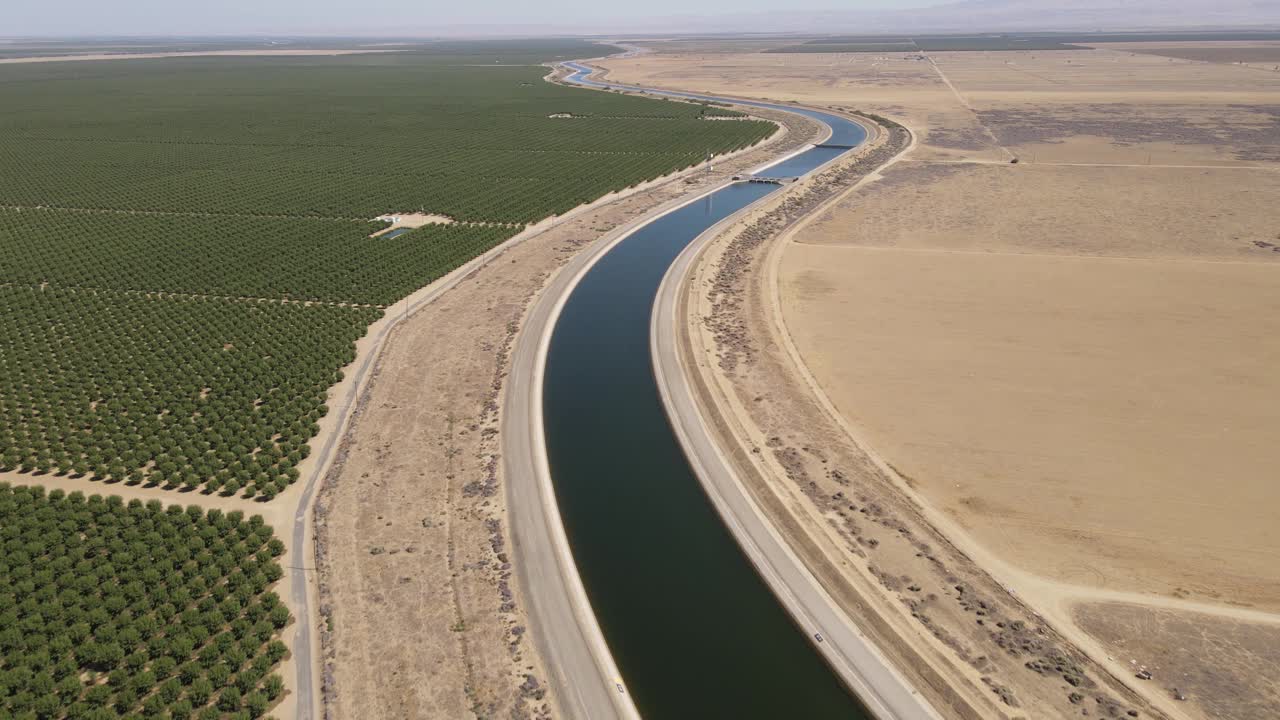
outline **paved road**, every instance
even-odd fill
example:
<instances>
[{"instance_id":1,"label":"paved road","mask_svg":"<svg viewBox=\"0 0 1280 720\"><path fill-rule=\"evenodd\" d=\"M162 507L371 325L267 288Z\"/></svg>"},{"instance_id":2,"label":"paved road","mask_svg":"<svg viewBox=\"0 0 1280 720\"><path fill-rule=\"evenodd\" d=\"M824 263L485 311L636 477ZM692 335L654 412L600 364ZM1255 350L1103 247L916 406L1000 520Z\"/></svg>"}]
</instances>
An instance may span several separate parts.
<instances>
[{"instance_id":1,"label":"paved road","mask_svg":"<svg viewBox=\"0 0 1280 720\"><path fill-rule=\"evenodd\" d=\"M701 248L737 218L737 214L708 229L683 251L666 273L655 303L650 335L656 380L671 424L695 472L716 509L758 571L837 674L878 720L934 720L940 717L930 704L900 675L839 607L777 532L749 494L704 423L688 379L688 373L679 355L677 338L682 320L677 311L684 280Z\"/></svg>"},{"instance_id":2,"label":"paved road","mask_svg":"<svg viewBox=\"0 0 1280 720\"><path fill-rule=\"evenodd\" d=\"M559 311L580 274L599 253L588 252L575 257L556 277L533 308L516 343L508 378L501 433L512 549L536 644L541 651L562 711L569 718L636 718L640 717L621 685L618 672L590 606L571 554L554 495L545 447L542 417L542 389L548 341Z\"/></svg>"}]
</instances>

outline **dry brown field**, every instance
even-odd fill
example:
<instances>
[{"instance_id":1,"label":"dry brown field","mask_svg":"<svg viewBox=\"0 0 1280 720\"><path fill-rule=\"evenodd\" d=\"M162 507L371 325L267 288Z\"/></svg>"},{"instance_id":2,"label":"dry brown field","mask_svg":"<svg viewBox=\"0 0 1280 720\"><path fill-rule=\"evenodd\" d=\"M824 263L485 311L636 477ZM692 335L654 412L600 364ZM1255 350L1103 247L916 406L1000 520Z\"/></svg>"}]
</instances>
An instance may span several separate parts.
<instances>
[{"instance_id":1,"label":"dry brown field","mask_svg":"<svg viewBox=\"0 0 1280 720\"><path fill-rule=\"evenodd\" d=\"M1275 71L1280 67L1280 41L1226 41L1209 43L1189 42L1157 42L1109 43L1100 47L1110 50L1152 54L1177 59L1202 62L1233 63L1255 66L1261 69Z\"/></svg>"},{"instance_id":2,"label":"dry brown field","mask_svg":"<svg viewBox=\"0 0 1280 720\"><path fill-rule=\"evenodd\" d=\"M1110 48L1090 51L938 53L924 61L863 54L658 54L608 61L614 80L862 110L892 117L915 131L919 144L878 180L855 190L794 236L777 256L778 318L803 363L858 440L897 472L941 531L1096 660L1176 717L1274 718L1275 688L1258 677L1280 677L1280 660L1240 638L1274 632L1280 619L1280 491L1275 470L1280 463L1280 211L1280 75L1251 67ZM1177 666L1185 702L1173 701L1169 683L1137 679L1128 662L1156 663ZM1214 55L1239 48L1175 48Z\"/></svg>"},{"instance_id":3,"label":"dry brown field","mask_svg":"<svg viewBox=\"0 0 1280 720\"><path fill-rule=\"evenodd\" d=\"M793 339L836 406L899 471L985 548L1020 568L1064 582L1233 602L1280 611L1280 525L1274 523L1280 488L1274 481L1280 450L1274 443L1280 397L1280 263L1214 262L799 244L788 248L782 264L782 300Z\"/></svg>"},{"instance_id":4,"label":"dry brown field","mask_svg":"<svg viewBox=\"0 0 1280 720\"><path fill-rule=\"evenodd\" d=\"M1280 160L1280 75L1238 67L1182 61L1119 50L1102 50L935 53L927 60L908 60L901 54L725 54L703 53L646 55L607 61L614 78L637 83L828 106L847 106L892 117L912 127L924 145L913 153L913 159L1009 159L1002 146L1026 161L1140 164L1259 164Z\"/></svg>"},{"instance_id":5,"label":"dry brown field","mask_svg":"<svg viewBox=\"0 0 1280 720\"><path fill-rule=\"evenodd\" d=\"M1080 605L1076 614L1077 623L1115 648L1124 662L1140 672L1144 669L1151 673L1151 683L1172 694L1201 699L1209 717L1274 717L1280 702L1280 676L1267 670L1280 666L1280 625L1261 625L1231 618L1193 613L1179 613L1131 604L1100 603ZM1178 643L1164 642L1169 636L1182 638Z\"/></svg>"}]
</instances>

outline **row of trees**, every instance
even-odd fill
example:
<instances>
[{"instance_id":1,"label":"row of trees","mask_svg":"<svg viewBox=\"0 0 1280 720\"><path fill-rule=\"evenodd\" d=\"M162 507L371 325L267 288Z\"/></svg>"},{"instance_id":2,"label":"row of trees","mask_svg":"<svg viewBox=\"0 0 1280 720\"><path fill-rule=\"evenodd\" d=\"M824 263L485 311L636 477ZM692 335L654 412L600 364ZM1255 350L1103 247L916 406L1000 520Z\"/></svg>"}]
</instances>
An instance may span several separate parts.
<instances>
[{"instance_id":1,"label":"row of trees","mask_svg":"<svg viewBox=\"0 0 1280 720\"><path fill-rule=\"evenodd\" d=\"M376 146L414 148L433 145L445 148L484 144L483 132L520 117L543 118L552 113L568 112L578 116L650 119L696 119L705 109L696 105L574 89L543 82L544 67L473 67L475 63L439 62L420 56L400 55L395 61L370 63L371 58L333 58L322 61L235 61L238 66L202 67L199 72L182 72L186 68L96 67L86 75L84 66L12 66L4 68L6 96L19 111L0 116L0 138L175 144L219 145L256 148L262 154L284 146ZM199 165L215 164L227 156L208 154Z\"/></svg>"},{"instance_id":2,"label":"row of trees","mask_svg":"<svg viewBox=\"0 0 1280 720\"><path fill-rule=\"evenodd\" d=\"M4 68L6 108L0 119L0 207L0 238L0 462L0 471L55 473L272 498L294 480L323 414L325 394L354 356L354 343L385 307L510 237L524 224L701 161L706 151L723 152L757 141L773 130L768 123L703 121L722 109L561 87L542 81L539 67L471 67L422 55L382 62L366 58L318 62L202 64L198 73L184 65L75 68ZM393 238L370 238L374 215L417 210L448 215L464 223L425 227ZM324 301L307 307L282 300Z\"/></svg>"},{"instance_id":3,"label":"row of trees","mask_svg":"<svg viewBox=\"0 0 1280 720\"><path fill-rule=\"evenodd\" d=\"M590 198L695 164L709 151L719 154L753 143L772 133L773 125L757 122L706 122L696 119L662 119L588 116L572 119L520 115L504 117L501 123L482 132L474 127L445 131L425 147L379 146L293 146L248 155L234 163L205 163L208 145L192 144L187 163L170 157L179 146L151 143L103 143L104 157L96 157L98 143L36 142L12 148L17 160L12 166L0 166L0 205L266 216L310 216L367 219L389 212L421 209L472 222L530 223L562 209L561 195L546 183L567 179ZM559 114L558 105L549 105L548 114ZM184 232L169 241L189 239ZM494 180L515 181L494 187Z\"/></svg>"},{"instance_id":4,"label":"row of trees","mask_svg":"<svg viewBox=\"0 0 1280 720\"><path fill-rule=\"evenodd\" d=\"M369 239L382 225L364 221L230 217L197 217L46 210L0 210L0 245L7 252L0 262L0 275L6 282L211 296L388 305L519 231L513 227L432 224L417 230L412 237Z\"/></svg>"},{"instance_id":5,"label":"row of trees","mask_svg":"<svg viewBox=\"0 0 1280 720\"><path fill-rule=\"evenodd\" d=\"M7 341L0 353L0 470L85 475L109 480L207 489L269 499L298 477L297 465L309 454L308 442L318 431L317 421L329 410L324 403L327 388L341 377L340 368L355 359L354 342L382 311L366 308L153 297L128 293L9 287L0 289L0 333Z\"/></svg>"},{"instance_id":6,"label":"row of trees","mask_svg":"<svg viewBox=\"0 0 1280 720\"><path fill-rule=\"evenodd\" d=\"M175 83L175 73L109 71L83 83L74 69L6 68L6 75L33 75L32 83L6 83L8 106L21 109L0 118L0 205L361 218L420 208L470 221L529 222L555 213L556 199L531 184L491 194L489 179L540 180L559 177L582 177L595 196L683 167L708 152L722 153L759 140L773 131L767 122L706 123L702 116L735 114L722 108L568 88L544 82L540 67L478 68L405 58L404 63L382 67L270 67L192 73ZM582 160L582 150L610 155ZM469 202L473 196L497 200Z\"/></svg>"},{"instance_id":7,"label":"row of trees","mask_svg":"<svg viewBox=\"0 0 1280 720\"><path fill-rule=\"evenodd\" d=\"M272 672L287 652L277 635L291 617L269 586L283 575L276 558L285 550L261 517L152 502L62 492L0 483L0 715L40 718L191 717L261 716L283 690L282 678Z\"/></svg>"}]
</instances>

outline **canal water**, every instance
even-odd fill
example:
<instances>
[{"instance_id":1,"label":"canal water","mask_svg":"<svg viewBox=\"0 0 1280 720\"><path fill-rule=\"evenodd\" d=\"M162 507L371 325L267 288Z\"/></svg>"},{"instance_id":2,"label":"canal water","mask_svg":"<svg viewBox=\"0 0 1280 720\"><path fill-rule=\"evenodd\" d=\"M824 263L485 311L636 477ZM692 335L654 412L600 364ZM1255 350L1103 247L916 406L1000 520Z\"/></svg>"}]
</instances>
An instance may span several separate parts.
<instances>
[{"instance_id":1,"label":"canal water","mask_svg":"<svg viewBox=\"0 0 1280 720\"><path fill-rule=\"evenodd\" d=\"M744 555L706 497L667 421L654 377L649 344L651 312L658 287L669 266L690 241L717 221L779 189L777 185L736 183L658 219L623 240L593 266L570 295L553 331L544 380L545 437L556 497L576 564L607 642L641 714L647 719L682 718L855 718L868 717L788 615ZM823 164L841 151L819 146L763 174L801 175ZM855 146L863 136L846 135Z\"/></svg>"}]
</instances>

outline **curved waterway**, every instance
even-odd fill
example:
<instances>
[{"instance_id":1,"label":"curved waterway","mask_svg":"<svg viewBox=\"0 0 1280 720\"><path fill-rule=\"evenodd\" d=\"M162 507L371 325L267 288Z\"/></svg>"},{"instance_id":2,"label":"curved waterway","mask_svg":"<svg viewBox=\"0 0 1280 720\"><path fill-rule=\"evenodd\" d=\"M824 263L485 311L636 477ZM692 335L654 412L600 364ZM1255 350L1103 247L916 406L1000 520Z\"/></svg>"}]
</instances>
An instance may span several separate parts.
<instances>
[{"instance_id":1,"label":"curved waterway","mask_svg":"<svg viewBox=\"0 0 1280 720\"><path fill-rule=\"evenodd\" d=\"M647 718L864 718L868 716L794 623L740 549L704 493L668 423L654 378L649 339L652 306L661 281L671 263L692 240L717 221L779 189L775 184L735 183L647 224L614 247L589 270L567 300L553 331L543 382L545 436L556 497L577 566L610 649L641 714ZM833 127L832 147L815 147L769 169L770 176L798 176L811 171L864 140L862 127L843 118L809 110L752 103L806 114ZM580 77L586 69L578 66L574 81L600 86Z\"/></svg>"}]
</instances>

